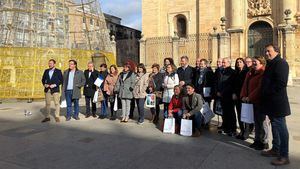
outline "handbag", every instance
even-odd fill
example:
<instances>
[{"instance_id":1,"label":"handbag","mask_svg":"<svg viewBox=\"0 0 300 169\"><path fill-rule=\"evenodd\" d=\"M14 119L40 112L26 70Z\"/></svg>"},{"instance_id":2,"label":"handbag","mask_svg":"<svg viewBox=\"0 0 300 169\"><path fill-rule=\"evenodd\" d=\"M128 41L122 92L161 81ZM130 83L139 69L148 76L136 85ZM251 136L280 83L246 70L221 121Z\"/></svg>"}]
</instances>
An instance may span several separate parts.
<instances>
[{"instance_id":1,"label":"handbag","mask_svg":"<svg viewBox=\"0 0 300 169\"><path fill-rule=\"evenodd\" d=\"M164 124L163 133L174 134L175 132L175 118L167 118L164 120Z\"/></svg>"},{"instance_id":2,"label":"handbag","mask_svg":"<svg viewBox=\"0 0 300 169\"><path fill-rule=\"evenodd\" d=\"M150 108L154 108L156 104L156 95L154 94L147 94L146 97L146 107Z\"/></svg>"},{"instance_id":3,"label":"handbag","mask_svg":"<svg viewBox=\"0 0 300 169\"><path fill-rule=\"evenodd\" d=\"M97 91L99 90L95 91L93 99L93 103L97 103L98 102L98 98L99 92Z\"/></svg>"},{"instance_id":4,"label":"handbag","mask_svg":"<svg viewBox=\"0 0 300 169\"><path fill-rule=\"evenodd\" d=\"M210 108L207 102L204 102L202 109L200 110L202 115L203 115L204 119L204 123L206 124L210 122L213 117L214 119L215 115L211 109Z\"/></svg>"},{"instance_id":5,"label":"handbag","mask_svg":"<svg viewBox=\"0 0 300 169\"><path fill-rule=\"evenodd\" d=\"M117 94L115 97L113 110L116 111L118 110L118 101Z\"/></svg>"},{"instance_id":6,"label":"handbag","mask_svg":"<svg viewBox=\"0 0 300 169\"><path fill-rule=\"evenodd\" d=\"M181 119L180 135L185 136L192 136L193 131L192 124L192 120L185 119Z\"/></svg>"},{"instance_id":7,"label":"handbag","mask_svg":"<svg viewBox=\"0 0 300 169\"><path fill-rule=\"evenodd\" d=\"M241 121L246 123L250 124L254 123L254 115L253 104L243 103L242 102L241 115Z\"/></svg>"},{"instance_id":8,"label":"handbag","mask_svg":"<svg viewBox=\"0 0 300 169\"><path fill-rule=\"evenodd\" d=\"M216 99L215 102L214 110L215 114L222 116L223 114L222 106L221 105L221 101L218 99Z\"/></svg>"},{"instance_id":9,"label":"handbag","mask_svg":"<svg viewBox=\"0 0 300 169\"><path fill-rule=\"evenodd\" d=\"M102 90L100 89L98 89L98 100L96 101L100 102L104 100L104 96Z\"/></svg>"}]
</instances>

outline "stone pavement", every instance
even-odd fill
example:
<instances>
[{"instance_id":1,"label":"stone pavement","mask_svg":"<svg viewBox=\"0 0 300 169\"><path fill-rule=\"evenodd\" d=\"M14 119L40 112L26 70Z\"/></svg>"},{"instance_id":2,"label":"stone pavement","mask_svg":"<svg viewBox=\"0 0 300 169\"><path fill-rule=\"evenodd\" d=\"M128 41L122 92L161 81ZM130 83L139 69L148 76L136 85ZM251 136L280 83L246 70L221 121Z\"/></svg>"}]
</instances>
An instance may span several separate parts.
<instances>
[{"instance_id":1,"label":"stone pavement","mask_svg":"<svg viewBox=\"0 0 300 169\"><path fill-rule=\"evenodd\" d=\"M43 118L44 108L43 110L44 102L34 102L29 104L24 102L6 103L0 104L0 169L116 169L156 169L160 168L165 169L275 169L276 167L270 165L271 158L267 158L260 156L260 152L248 148L248 145L252 142L252 138L245 142L226 136L217 134L216 130L216 126L212 126L210 131L204 131L199 138L184 137L177 135L171 135L163 134L159 129L162 125L156 126L146 121L142 126L138 125L133 121L127 124L122 124L118 121L102 120L90 118L86 120L81 113L81 121L72 120L66 123L63 117L61 123L55 123L53 117L50 123L42 124L40 122ZM290 156L291 164L287 166L276 168L290 169L300 169L300 114L299 116L300 106L299 87L297 88L289 88L289 96L293 114L287 118L290 135ZM32 111L33 115L28 117L24 116L24 109ZM84 112L84 107L81 107L81 112ZM62 110L63 115L66 110Z\"/></svg>"}]
</instances>

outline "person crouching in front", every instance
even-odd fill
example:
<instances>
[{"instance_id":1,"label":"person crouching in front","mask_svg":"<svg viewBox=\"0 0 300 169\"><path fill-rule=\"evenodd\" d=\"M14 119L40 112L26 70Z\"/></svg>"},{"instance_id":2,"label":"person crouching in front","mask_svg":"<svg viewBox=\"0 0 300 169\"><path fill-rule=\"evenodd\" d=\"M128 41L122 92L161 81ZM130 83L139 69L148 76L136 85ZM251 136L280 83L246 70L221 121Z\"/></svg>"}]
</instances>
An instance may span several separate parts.
<instances>
[{"instance_id":1,"label":"person crouching in front","mask_svg":"<svg viewBox=\"0 0 300 169\"><path fill-rule=\"evenodd\" d=\"M192 119L193 121L193 137L199 137L200 135L201 125L203 117L200 111L201 111L203 104L203 100L200 94L195 93L195 89L194 85L190 84L188 84L187 86L186 84L187 94L183 99L183 119Z\"/></svg>"},{"instance_id":2,"label":"person crouching in front","mask_svg":"<svg viewBox=\"0 0 300 169\"><path fill-rule=\"evenodd\" d=\"M175 132L178 133L179 133L180 126L182 115L182 98L181 87L178 85L177 84L174 88L174 94L171 99L170 103L168 107L168 117L174 117L175 119Z\"/></svg>"}]
</instances>

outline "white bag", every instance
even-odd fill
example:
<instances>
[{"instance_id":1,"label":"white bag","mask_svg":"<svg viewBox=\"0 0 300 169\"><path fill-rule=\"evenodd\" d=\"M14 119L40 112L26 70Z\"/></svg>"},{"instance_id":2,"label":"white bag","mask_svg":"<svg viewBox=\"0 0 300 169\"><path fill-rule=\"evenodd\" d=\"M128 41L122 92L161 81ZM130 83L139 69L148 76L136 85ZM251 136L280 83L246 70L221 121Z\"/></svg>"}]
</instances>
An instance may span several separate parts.
<instances>
[{"instance_id":1,"label":"white bag","mask_svg":"<svg viewBox=\"0 0 300 169\"><path fill-rule=\"evenodd\" d=\"M93 101L93 103L97 103L98 101L98 95L99 93L97 89L94 94Z\"/></svg>"},{"instance_id":2,"label":"white bag","mask_svg":"<svg viewBox=\"0 0 300 169\"><path fill-rule=\"evenodd\" d=\"M60 108L66 108L67 107L67 103L66 100L62 100L64 101L61 101Z\"/></svg>"},{"instance_id":3,"label":"white bag","mask_svg":"<svg viewBox=\"0 0 300 169\"><path fill-rule=\"evenodd\" d=\"M163 133L174 134L175 132L175 118L166 118L164 121L164 126Z\"/></svg>"},{"instance_id":4,"label":"white bag","mask_svg":"<svg viewBox=\"0 0 300 169\"><path fill-rule=\"evenodd\" d=\"M118 99L117 94L115 97L113 110L116 111L118 110Z\"/></svg>"},{"instance_id":5,"label":"white bag","mask_svg":"<svg viewBox=\"0 0 300 169\"><path fill-rule=\"evenodd\" d=\"M183 136L192 136L192 129L193 131L192 124L192 120L182 119L181 118L181 123L180 134Z\"/></svg>"},{"instance_id":6,"label":"white bag","mask_svg":"<svg viewBox=\"0 0 300 169\"><path fill-rule=\"evenodd\" d=\"M246 123L250 124L254 123L254 115L253 104L242 103L241 114L241 121Z\"/></svg>"},{"instance_id":7,"label":"white bag","mask_svg":"<svg viewBox=\"0 0 300 169\"><path fill-rule=\"evenodd\" d=\"M156 104L155 101L156 103L156 98L155 94L147 94L146 97L146 107L150 108L154 108Z\"/></svg>"},{"instance_id":8,"label":"white bag","mask_svg":"<svg viewBox=\"0 0 300 169\"><path fill-rule=\"evenodd\" d=\"M211 97L211 87L204 87L203 90L203 96L206 97Z\"/></svg>"},{"instance_id":9,"label":"white bag","mask_svg":"<svg viewBox=\"0 0 300 169\"><path fill-rule=\"evenodd\" d=\"M215 114L213 112L210 108L207 102L206 101L203 105L202 109L201 110L201 114L203 115L205 124L209 123L212 118L214 118Z\"/></svg>"}]
</instances>

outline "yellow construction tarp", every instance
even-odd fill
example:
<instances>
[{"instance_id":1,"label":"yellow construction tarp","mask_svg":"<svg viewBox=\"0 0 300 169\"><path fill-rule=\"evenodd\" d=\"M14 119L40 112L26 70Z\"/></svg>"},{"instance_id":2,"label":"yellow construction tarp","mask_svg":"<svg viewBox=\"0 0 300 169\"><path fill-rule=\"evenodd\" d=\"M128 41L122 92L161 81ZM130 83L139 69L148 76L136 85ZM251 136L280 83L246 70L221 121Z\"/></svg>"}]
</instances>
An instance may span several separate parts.
<instances>
[{"instance_id":1,"label":"yellow construction tarp","mask_svg":"<svg viewBox=\"0 0 300 169\"><path fill-rule=\"evenodd\" d=\"M92 60L93 56L99 56L100 53L103 58L108 66L116 63L116 59L112 53L107 53L99 51L82 50L74 49L40 48L30 48L8 47L0 47L0 99L19 98L44 98L43 88L41 80L44 70L48 68L48 59L55 59L57 63L56 62L56 67L62 71L68 68L68 60L75 59L78 63L78 68L82 70L87 69L87 63ZM101 63L97 63L98 66Z\"/></svg>"}]
</instances>

